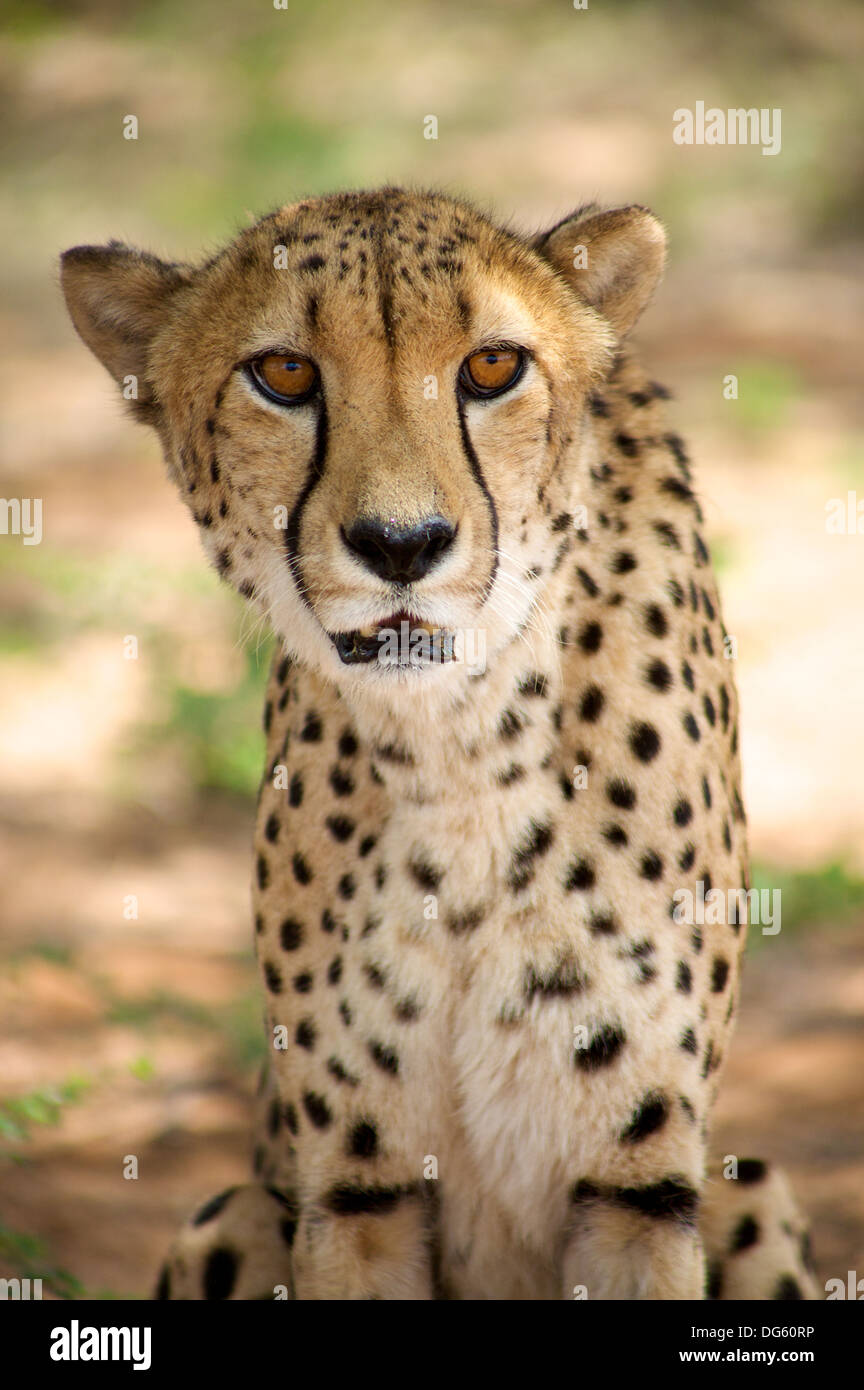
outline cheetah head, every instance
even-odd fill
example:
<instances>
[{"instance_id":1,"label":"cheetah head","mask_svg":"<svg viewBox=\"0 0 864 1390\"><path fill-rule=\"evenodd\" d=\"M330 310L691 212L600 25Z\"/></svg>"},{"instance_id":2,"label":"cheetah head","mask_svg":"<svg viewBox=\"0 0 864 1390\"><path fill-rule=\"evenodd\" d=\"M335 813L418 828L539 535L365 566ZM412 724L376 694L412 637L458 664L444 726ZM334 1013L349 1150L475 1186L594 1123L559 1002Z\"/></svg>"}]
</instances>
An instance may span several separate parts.
<instances>
[{"instance_id":1,"label":"cheetah head","mask_svg":"<svg viewBox=\"0 0 864 1390\"><path fill-rule=\"evenodd\" d=\"M665 241L659 222L639 206L604 212L588 207L531 239L500 228L468 206L447 196L388 189L323 197L284 207L241 233L223 252L201 266L170 264L115 242L64 253L62 286L75 327L120 386L135 415L158 430L167 462L219 572L267 615L293 655L341 683L454 681L460 679L460 634L481 632L486 661L522 634L543 599L550 553L568 541L569 507L585 479L590 396L611 367L617 344L636 320L661 275Z\"/></svg>"}]
</instances>

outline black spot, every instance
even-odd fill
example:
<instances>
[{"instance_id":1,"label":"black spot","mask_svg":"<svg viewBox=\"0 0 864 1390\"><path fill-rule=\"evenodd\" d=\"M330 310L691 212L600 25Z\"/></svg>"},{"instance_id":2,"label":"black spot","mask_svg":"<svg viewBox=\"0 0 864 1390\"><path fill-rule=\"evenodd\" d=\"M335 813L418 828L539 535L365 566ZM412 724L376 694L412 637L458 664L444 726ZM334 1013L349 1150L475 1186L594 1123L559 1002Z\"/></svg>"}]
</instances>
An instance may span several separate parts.
<instances>
[{"instance_id":1,"label":"black spot","mask_svg":"<svg viewBox=\"0 0 864 1390\"><path fill-rule=\"evenodd\" d=\"M694 742L698 742L702 736L697 723L692 713L688 712L682 719L682 723L685 730L688 735Z\"/></svg>"},{"instance_id":2,"label":"black spot","mask_svg":"<svg viewBox=\"0 0 864 1390\"><path fill-rule=\"evenodd\" d=\"M349 900L353 898L356 892L356 882L352 874L348 873L340 878L337 885L337 891L343 899Z\"/></svg>"},{"instance_id":3,"label":"black spot","mask_svg":"<svg viewBox=\"0 0 864 1390\"><path fill-rule=\"evenodd\" d=\"M382 968L371 962L365 962L363 968L365 973L370 983L377 989L383 989L386 983L386 974Z\"/></svg>"},{"instance_id":4,"label":"black spot","mask_svg":"<svg viewBox=\"0 0 864 1390\"><path fill-rule=\"evenodd\" d=\"M412 1022L417 1020L420 1016L421 1010L419 1005L413 997L408 998L397 1002L394 1007L394 1015L399 1022Z\"/></svg>"},{"instance_id":5,"label":"black spot","mask_svg":"<svg viewBox=\"0 0 864 1390\"><path fill-rule=\"evenodd\" d=\"M350 1074L340 1060L332 1055L327 1062L327 1070L329 1074L333 1076L335 1080L353 1087L359 1086L359 1078Z\"/></svg>"},{"instance_id":6,"label":"black spot","mask_svg":"<svg viewBox=\"0 0 864 1390\"><path fill-rule=\"evenodd\" d=\"M614 779L606 784L606 793L609 800L616 806L622 809L632 809L636 803L636 794L631 784L622 779Z\"/></svg>"},{"instance_id":7,"label":"black spot","mask_svg":"<svg viewBox=\"0 0 864 1390\"><path fill-rule=\"evenodd\" d=\"M592 654L597 652L602 644L603 632L601 625L594 620L584 625L577 639L580 648L587 654Z\"/></svg>"},{"instance_id":8,"label":"black spot","mask_svg":"<svg viewBox=\"0 0 864 1390\"><path fill-rule=\"evenodd\" d=\"M534 859L546 853L553 842L554 834L552 827L548 824L541 824L531 821L523 839L513 852L508 879L509 884L514 891L519 891L530 882L534 874Z\"/></svg>"},{"instance_id":9,"label":"black spot","mask_svg":"<svg viewBox=\"0 0 864 1390\"><path fill-rule=\"evenodd\" d=\"M697 1192L678 1177L671 1177L654 1184L642 1187L614 1189L614 1202L628 1207L654 1219L673 1219L689 1226L695 1223L698 1210L699 1200Z\"/></svg>"},{"instance_id":10,"label":"black spot","mask_svg":"<svg viewBox=\"0 0 864 1390\"><path fill-rule=\"evenodd\" d=\"M299 774L293 774L289 788L289 801L292 807L297 807L302 803L304 792L304 787L302 779Z\"/></svg>"},{"instance_id":11,"label":"black spot","mask_svg":"<svg viewBox=\"0 0 864 1390\"><path fill-rule=\"evenodd\" d=\"M329 1190L325 1198L325 1205L335 1215L381 1215L391 1212L406 1195L413 1195L414 1187L365 1187L353 1184L338 1184Z\"/></svg>"},{"instance_id":12,"label":"black spot","mask_svg":"<svg viewBox=\"0 0 864 1390\"><path fill-rule=\"evenodd\" d=\"M716 714L714 704L707 694L703 696L703 709L709 724L713 727L716 722Z\"/></svg>"},{"instance_id":13,"label":"black spot","mask_svg":"<svg viewBox=\"0 0 864 1390\"><path fill-rule=\"evenodd\" d=\"M377 843L377 836L370 835L363 838L358 847L358 852L361 857L366 857L373 850Z\"/></svg>"},{"instance_id":14,"label":"black spot","mask_svg":"<svg viewBox=\"0 0 864 1390\"><path fill-rule=\"evenodd\" d=\"M667 690L672 682L671 672L664 660L656 659L649 666L646 671L646 681L656 689L662 692Z\"/></svg>"},{"instance_id":15,"label":"black spot","mask_svg":"<svg viewBox=\"0 0 864 1390\"><path fill-rule=\"evenodd\" d=\"M447 919L448 928L454 935L463 935L475 930L483 921L485 914L483 907L472 907L461 912L449 915Z\"/></svg>"},{"instance_id":16,"label":"black spot","mask_svg":"<svg viewBox=\"0 0 864 1390\"><path fill-rule=\"evenodd\" d=\"M166 1263L161 1269L156 1289L154 1295L154 1299L158 1301L171 1300L171 1275L169 1266Z\"/></svg>"},{"instance_id":17,"label":"black spot","mask_svg":"<svg viewBox=\"0 0 864 1390\"><path fill-rule=\"evenodd\" d=\"M652 635L661 639L668 633L668 622L662 608L655 604L651 604L645 607L644 615L646 628Z\"/></svg>"},{"instance_id":18,"label":"black spot","mask_svg":"<svg viewBox=\"0 0 864 1390\"><path fill-rule=\"evenodd\" d=\"M629 551L618 551L614 557L610 565L610 569L613 573L622 574L630 572L636 568L638 563L634 554Z\"/></svg>"},{"instance_id":19,"label":"black spot","mask_svg":"<svg viewBox=\"0 0 864 1390\"><path fill-rule=\"evenodd\" d=\"M324 267L326 262L324 257L317 253L306 257L298 262L297 269L304 273L315 273Z\"/></svg>"},{"instance_id":20,"label":"black spot","mask_svg":"<svg viewBox=\"0 0 864 1390\"><path fill-rule=\"evenodd\" d=\"M355 822L349 818L344 816L331 816L326 818L325 824L334 838L340 842L346 842L352 835L356 827Z\"/></svg>"},{"instance_id":21,"label":"black spot","mask_svg":"<svg viewBox=\"0 0 864 1390\"><path fill-rule=\"evenodd\" d=\"M633 1114L630 1123L623 1131L620 1136L622 1142L632 1144L641 1142L664 1126L668 1118L668 1102L665 1096L659 1093L648 1093Z\"/></svg>"},{"instance_id":22,"label":"black spot","mask_svg":"<svg viewBox=\"0 0 864 1390\"><path fill-rule=\"evenodd\" d=\"M239 1256L231 1249L223 1245L210 1251L205 1262L202 1278L203 1293L205 1300L223 1300L229 1298L234 1288L239 1267Z\"/></svg>"},{"instance_id":23,"label":"black spot","mask_svg":"<svg viewBox=\"0 0 864 1390\"><path fill-rule=\"evenodd\" d=\"M256 863L256 875L259 888L263 891L268 887L270 879L269 866L266 858L262 855L258 855Z\"/></svg>"},{"instance_id":24,"label":"black spot","mask_svg":"<svg viewBox=\"0 0 864 1390\"><path fill-rule=\"evenodd\" d=\"M597 1029L592 1035L586 1047L574 1050L574 1065L584 1071L594 1071L602 1069L612 1063L626 1041L626 1034L621 1026L606 1024Z\"/></svg>"},{"instance_id":25,"label":"black spot","mask_svg":"<svg viewBox=\"0 0 864 1390\"><path fill-rule=\"evenodd\" d=\"M682 798L675 806L673 814L673 818L676 826L684 827L690 823L693 813L691 803L686 799Z\"/></svg>"},{"instance_id":26,"label":"black spot","mask_svg":"<svg viewBox=\"0 0 864 1390\"><path fill-rule=\"evenodd\" d=\"M768 1170L765 1162L758 1159L743 1159L738 1161L736 1180L745 1185L750 1185L764 1180Z\"/></svg>"},{"instance_id":27,"label":"black spot","mask_svg":"<svg viewBox=\"0 0 864 1390\"><path fill-rule=\"evenodd\" d=\"M706 1274L706 1300L715 1301L720 1299L723 1291L723 1273L722 1262L717 1259L708 1263Z\"/></svg>"},{"instance_id":28,"label":"black spot","mask_svg":"<svg viewBox=\"0 0 864 1390\"><path fill-rule=\"evenodd\" d=\"M287 951L297 950L303 941L304 931L302 924L296 918L290 917L283 920L280 927L280 940L282 948Z\"/></svg>"},{"instance_id":29,"label":"black spot","mask_svg":"<svg viewBox=\"0 0 864 1390\"><path fill-rule=\"evenodd\" d=\"M626 833L621 826L613 824L605 828L602 833L609 844L617 848L625 847L628 843L628 838Z\"/></svg>"},{"instance_id":30,"label":"black spot","mask_svg":"<svg viewBox=\"0 0 864 1390\"><path fill-rule=\"evenodd\" d=\"M362 1158L374 1158L378 1152L378 1135L376 1126L369 1121L361 1120L354 1125L348 1136L347 1151L350 1156Z\"/></svg>"},{"instance_id":31,"label":"black spot","mask_svg":"<svg viewBox=\"0 0 864 1390\"><path fill-rule=\"evenodd\" d=\"M407 865L410 872L420 887L431 892L438 888L443 878L443 870L434 867L424 860L420 859L410 859Z\"/></svg>"},{"instance_id":32,"label":"black spot","mask_svg":"<svg viewBox=\"0 0 864 1390\"><path fill-rule=\"evenodd\" d=\"M579 711L580 718L586 722L596 722L602 712L605 702L605 698L601 689L596 685L591 685L586 690L581 700Z\"/></svg>"},{"instance_id":33,"label":"black spot","mask_svg":"<svg viewBox=\"0 0 864 1390\"><path fill-rule=\"evenodd\" d=\"M346 772L340 769L338 765L334 765L330 772L329 777L331 786L335 793L340 796L347 796L354 792L354 782L351 776Z\"/></svg>"},{"instance_id":34,"label":"black spot","mask_svg":"<svg viewBox=\"0 0 864 1390\"><path fill-rule=\"evenodd\" d=\"M496 779L498 784L503 787L508 787L525 778L525 768L519 764L511 763L507 769L500 771L496 774Z\"/></svg>"},{"instance_id":35,"label":"black spot","mask_svg":"<svg viewBox=\"0 0 864 1390\"><path fill-rule=\"evenodd\" d=\"M631 750L640 761L647 762L652 761L657 755L660 749L660 738L655 728L650 724L643 722L638 722L631 726L629 741Z\"/></svg>"},{"instance_id":36,"label":"black spot","mask_svg":"<svg viewBox=\"0 0 864 1390\"><path fill-rule=\"evenodd\" d=\"M292 868L296 881L302 885L306 885L312 880L313 876L312 871L303 855L299 853L295 853L292 859Z\"/></svg>"},{"instance_id":37,"label":"black spot","mask_svg":"<svg viewBox=\"0 0 864 1390\"><path fill-rule=\"evenodd\" d=\"M326 932L331 933L335 932L338 925L331 911L327 907L322 911L321 920L321 928Z\"/></svg>"},{"instance_id":38,"label":"black spot","mask_svg":"<svg viewBox=\"0 0 864 1390\"><path fill-rule=\"evenodd\" d=\"M323 1129L328 1127L332 1121L332 1114L324 1097L315 1092L305 1091L302 1098L304 1108L310 1120L316 1128Z\"/></svg>"},{"instance_id":39,"label":"black spot","mask_svg":"<svg viewBox=\"0 0 864 1390\"><path fill-rule=\"evenodd\" d=\"M677 532L671 523L664 521L654 521L652 525L662 544L668 548L681 549L681 543Z\"/></svg>"},{"instance_id":40,"label":"black spot","mask_svg":"<svg viewBox=\"0 0 864 1390\"><path fill-rule=\"evenodd\" d=\"M344 757L349 757L356 754L358 747L358 743L354 733L349 729L345 729L340 736L338 745L340 755Z\"/></svg>"},{"instance_id":41,"label":"black spot","mask_svg":"<svg viewBox=\"0 0 864 1390\"><path fill-rule=\"evenodd\" d=\"M712 798L709 784L706 776L703 775L702 782L702 789L703 799L706 809L710 809L712 804Z\"/></svg>"},{"instance_id":42,"label":"black spot","mask_svg":"<svg viewBox=\"0 0 864 1390\"><path fill-rule=\"evenodd\" d=\"M280 822L278 818L275 814L271 814L268 818L265 827L265 836L270 843L274 843L278 838L280 827Z\"/></svg>"},{"instance_id":43,"label":"black spot","mask_svg":"<svg viewBox=\"0 0 864 1390\"><path fill-rule=\"evenodd\" d=\"M614 916L611 912L593 912L590 918L590 928L593 934L598 935L613 935L617 933L618 929L618 923Z\"/></svg>"},{"instance_id":44,"label":"black spot","mask_svg":"<svg viewBox=\"0 0 864 1390\"><path fill-rule=\"evenodd\" d=\"M583 991L586 985L586 981L576 962L572 960L561 960L549 969L542 971L532 965L526 968L523 984L523 993L529 1002L537 995L547 998L552 997L570 997Z\"/></svg>"},{"instance_id":45,"label":"black spot","mask_svg":"<svg viewBox=\"0 0 864 1390\"><path fill-rule=\"evenodd\" d=\"M663 873L663 862L659 855L653 850L649 850L643 856L640 863L640 876L650 881L655 881L661 877Z\"/></svg>"},{"instance_id":46,"label":"black spot","mask_svg":"<svg viewBox=\"0 0 864 1390\"><path fill-rule=\"evenodd\" d=\"M615 444L620 451L627 457L633 458L638 457L640 450L640 442L632 436L622 432L617 434L614 439Z\"/></svg>"},{"instance_id":47,"label":"black spot","mask_svg":"<svg viewBox=\"0 0 864 1390\"><path fill-rule=\"evenodd\" d=\"M694 1031L690 1026L683 1031L679 1043L679 1047L686 1052L692 1055L696 1055L698 1048L698 1042Z\"/></svg>"},{"instance_id":48,"label":"black spot","mask_svg":"<svg viewBox=\"0 0 864 1390\"><path fill-rule=\"evenodd\" d=\"M686 687L692 692L695 688L695 682L693 672L688 662L686 660L682 662L681 672L683 681Z\"/></svg>"},{"instance_id":49,"label":"black spot","mask_svg":"<svg viewBox=\"0 0 864 1390\"><path fill-rule=\"evenodd\" d=\"M323 736L323 725L319 716L313 711L309 711L306 715L304 724L299 736L301 740L309 742L320 742Z\"/></svg>"},{"instance_id":50,"label":"black spot","mask_svg":"<svg viewBox=\"0 0 864 1390\"><path fill-rule=\"evenodd\" d=\"M311 972L305 971L295 976L293 982L295 991L301 994L309 993L313 989L314 978Z\"/></svg>"},{"instance_id":51,"label":"black spot","mask_svg":"<svg viewBox=\"0 0 864 1390\"><path fill-rule=\"evenodd\" d=\"M679 867L683 872L687 872L692 868L695 861L695 848L692 844L688 842L679 858L678 863Z\"/></svg>"},{"instance_id":52,"label":"black spot","mask_svg":"<svg viewBox=\"0 0 864 1390\"><path fill-rule=\"evenodd\" d=\"M679 960L677 968L676 981L676 989L685 994L689 994L692 989L692 972L691 968L687 962L683 960Z\"/></svg>"},{"instance_id":53,"label":"black spot","mask_svg":"<svg viewBox=\"0 0 864 1390\"><path fill-rule=\"evenodd\" d=\"M579 566L576 571L577 576L586 592L591 597L595 597L600 593L599 588L595 582L587 572Z\"/></svg>"},{"instance_id":54,"label":"black spot","mask_svg":"<svg viewBox=\"0 0 864 1390\"><path fill-rule=\"evenodd\" d=\"M588 862L580 858L570 866L564 881L564 886L567 891L579 890L584 891L588 890L594 886L596 879L594 867Z\"/></svg>"},{"instance_id":55,"label":"black spot","mask_svg":"<svg viewBox=\"0 0 864 1390\"><path fill-rule=\"evenodd\" d=\"M714 993L722 993L726 986L728 979L730 966L728 962L725 958L719 957L715 957L712 965L711 984L711 991Z\"/></svg>"},{"instance_id":56,"label":"black spot","mask_svg":"<svg viewBox=\"0 0 864 1390\"><path fill-rule=\"evenodd\" d=\"M692 490L687 483L671 474L660 482L660 490L683 501L694 501L694 495Z\"/></svg>"},{"instance_id":57,"label":"black spot","mask_svg":"<svg viewBox=\"0 0 864 1390\"><path fill-rule=\"evenodd\" d=\"M547 697L548 689L548 681L545 675L535 672L531 672L520 681L518 687L519 693L525 696Z\"/></svg>"},{"instance_id":58,"label":"black spot","mask_svg":"<svg viewBox=\"0 0 864 1390\"><path fill-rule=\"evenodd\" d=\"M374 1062L384 1071L394 1076L398 1074L399 1068L399 1061L395 1050L375 1039L368 1042L368 1050Z\"/></svg>"},{"instance_id":59,"label":"black spot","mask_svg":"<svg viewBox=\"0 0 864 1390\"><path fill-rule=\"evenodd\" d=\"M297 1135L299 1128L299 1123L296 1108L293 1102L288 1101L284 1106L283 1111L283 1117L285 1125L292 1134Z\"/></svg>"},{"instance_id":60,"label":"black spot","mask_svg":"<svg viewBox=\"0 0 864 1390\"><path fill-rule=\"evenodd\" d=\"M524 727L523 721L518 714L509 709L504 711L498 723L498 733L501 738L505 740L509 740L515 737L521 732Z\"/></svg>"},{"instance_id":61,"label":"black spot","mask_svg":"<svg viewBox=\"0 0 864 1390\"><path fill-rule=\"evenodd\" d=\"M263 968L267 987L272 993L277 994L281 993L283 986L282 975L273 963L268 961L264 963Z\"/></svg>"},{"instance_id":62,"label":"black spot","mask_svg":"<svg viewBox=\"0 0 864 1390\"><path fill-rule=\"evenodd\" d=\"M191 1224L197 1227L207 1223L221 1213L234 1193L238 1190L236 1186L232 1186L211 1199L201 1207L192 1219Z\"/></svg>"},{"instance_id":63,"label":"black spot","mask_svg":"<svg viewBox=\"0 0 864 1390\"><path fill-rule=\"evenodd\" d=\"M785 1275L780 1278L770 1298L776 1301L790 1301L803 1300L804 1295L798 1283L792 1275Z\"/></svg>"},{"instance_id":64,"label":"black spot","mask_svg":"<svg viewBox=\"0 0 864 1390\"><path fill-rule=\"evenodd\" d=\"M729 1249L731 1255L749 1249L759 1241L760 1232L758 1224L752 1215L744 1215L737 1223L731 1238Z\"/></svg>"},{"instance_id":65,"label":"black spot","mask_svg":"<svg viewBox=\"0 0 864 1390\"><path fill-rule=\"evenodd\" d=\"M295 1031L295 1043L306 1050L311 1051L314 1049L317 1039L317 1029L312 1018L305 1018L300 1020Z\"/></svg>"}]
</instances>

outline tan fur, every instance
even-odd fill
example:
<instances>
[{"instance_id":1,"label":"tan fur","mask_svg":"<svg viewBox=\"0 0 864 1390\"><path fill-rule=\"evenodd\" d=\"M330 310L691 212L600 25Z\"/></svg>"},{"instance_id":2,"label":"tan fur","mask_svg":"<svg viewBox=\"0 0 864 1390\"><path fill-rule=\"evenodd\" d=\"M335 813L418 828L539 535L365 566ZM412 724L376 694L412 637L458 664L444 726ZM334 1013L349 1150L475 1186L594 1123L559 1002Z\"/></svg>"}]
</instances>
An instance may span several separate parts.
<instances>
[{"instance_id":1,"label":"tan fur","mask_svg":"<svg viewBox=\"0 0 864 1390\"><path fill-rule=\"evenodd\" d=\"M219 571L268 616L281 640L267 695L268 754L256 835L256 923L271 1041L287 1028L287 1049L273 1048L269 1131L258 1170L297 1197L292 1289L302 1298L569 1298L577 1284L592 1298L700 1298L706 1269L696 1203L705 1181L705 1133L733 1018L744 929L736 923L694 928L671 920L672 892L707 880L723 891L747 883L733 679L685 453L666 423L662 396L623 344L662 272L665 236L645 209L585 210L542 236L523 240L450 198L388 190L303 202L264 219L203 268L157 267L123 248L67 252L63 278L74 322L118 380L131 363L142 378L141 411L159 429L167 459ZM407 606L415 619L483 633L487 668L473 675L464 661L415 672L343 664L327 634L361 628ZM368 515L405 526L434 513L459 527L446 559L400 596L350 555L339 530ZM326 407L283 407L257 395L241 364L266 349L293 351L319 364ZM530 363L514 390L490 401L458 403L455 378L467 354L501 342L526 348ZM194 1296L192 1268L181 1239L171 1281ZM300 504L300 523L287 537L273 517ZM770 1270L760 1268L747 1296L771 1297ZM249 1242L231 1231L241 1265Z\"/></svg>"}]
</instances>

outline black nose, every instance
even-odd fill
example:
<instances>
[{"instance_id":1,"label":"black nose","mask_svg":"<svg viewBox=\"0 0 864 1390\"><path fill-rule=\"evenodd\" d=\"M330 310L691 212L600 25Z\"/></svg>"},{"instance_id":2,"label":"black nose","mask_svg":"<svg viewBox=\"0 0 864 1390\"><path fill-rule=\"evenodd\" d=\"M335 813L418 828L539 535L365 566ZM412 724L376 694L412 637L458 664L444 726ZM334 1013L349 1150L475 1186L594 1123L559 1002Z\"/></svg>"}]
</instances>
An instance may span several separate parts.
<instances>
[{"instance_id":1,"label":"black nose","mask_svg":"<svg viewBox=\"0 0 864 1390\"><path fill-rule=\"evenodd\" d=\"M342 535L346 545L377 576L391 582L405 584L418 581L425 576L450 545L455 535L455 528L441 516L434 515L415 525L403 526L375 519L361 519L355 522L347 532L342 528Z\"/></svg>"}]
</instances>

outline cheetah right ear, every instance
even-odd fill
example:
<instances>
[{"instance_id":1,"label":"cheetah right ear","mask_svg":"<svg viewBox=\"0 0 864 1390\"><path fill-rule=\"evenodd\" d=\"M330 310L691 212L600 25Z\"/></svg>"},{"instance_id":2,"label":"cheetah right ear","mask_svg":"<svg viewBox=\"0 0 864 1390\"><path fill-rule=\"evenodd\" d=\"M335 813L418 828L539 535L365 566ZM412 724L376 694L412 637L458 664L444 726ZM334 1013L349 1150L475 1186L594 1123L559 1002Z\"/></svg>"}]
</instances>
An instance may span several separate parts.
<instances>
[{"instance_id":1,"label":"cheetah right ear","mask_svg":"<svg viewBox=\"0 0 864 1390\"><path fill-rule=\"evenodd\" d=\"M192 281L191 267L168 264L150 255L113 241L104 246L79 246L66 251L61 258L61 285L72 321L82 339L121 387L130 406L139 419L154 424L158 414L153 387L148 378L148 354L153 337L163 323L177 291Z\"/></svg>"},{"instance_id":2,"label":"cheetah right ear","mask_svg":"<svg viewBox=\"0 0 864 1390\"><path fill-rule=\"evenodd\" d=\"M532 239L531 246L562 275L585 302L605 317L622 339L633 327L660 281L665 263L666 235L660 223L646 208L636 205L601 212L592 205L576 212L551 229Z\"/></svg>"}]
</instances>

